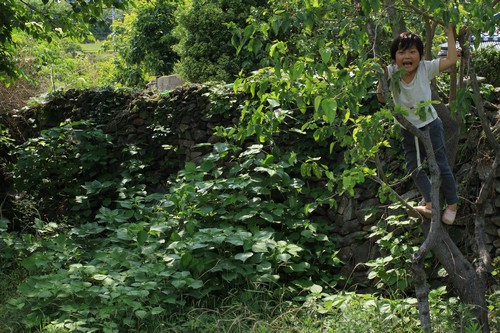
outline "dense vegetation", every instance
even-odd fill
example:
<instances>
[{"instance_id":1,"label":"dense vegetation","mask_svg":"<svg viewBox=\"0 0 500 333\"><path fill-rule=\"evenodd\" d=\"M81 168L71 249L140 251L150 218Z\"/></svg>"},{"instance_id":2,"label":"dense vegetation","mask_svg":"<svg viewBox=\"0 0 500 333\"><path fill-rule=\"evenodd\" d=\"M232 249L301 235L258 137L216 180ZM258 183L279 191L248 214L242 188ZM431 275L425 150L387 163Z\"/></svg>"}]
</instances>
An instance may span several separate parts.
<instances>
[{"instance_id":1,"label":"dense vegetation","mask_svg":"<svg viewBox=\"0 0 500 333\"><path fill-rule=\"evenodd\" d=\"M20 68L52 68L44 73L54 92L47 100L2 118L0 148L3 197L0 207L0 235L2 278L8 282L1 290L0 317L6 331L159 332L271 332L275 331L318 332L420 332L417 303L412 286L411 257L425 238L417 219L409 217L395 194L406 187L403 171L389 162L401 162L390 106L382 107L374 99L373 89L382 71L379 57L385 58L396 18L413 29L424 30L428 45L438 45L441 29L439 23L452 21L460 32L491 30L488 21L498 2L454 4L442 1L420 1L417 7L407 2L349 1L314 1L268 2L214 1L196 12L202 2L188 1L174 13L175 2L162 1L155 7L145 4L112 25L119 38L109 40L119 54L117 67L108 67L99 85L113 85L121 75L120 84L140 84L148 75L167 74L174 59L180 72L194 81L231 80L242 70L233 85L205 85L196 100L207 99L210 107L188 109L200 119L221 118L210 141L195 143L207 153L184 164L184 151L164 140L176 129L163 123L179 114L178 104L192 105L184 95L147 93L110 87L80 94L58 91L58 82L75 85L77 73L88 64L83 57L68 58L67 54L80 52L77 45L63 43L55 49L51 34L42 34L51 44L44 44L34 61L50 62L15 67L13 62L2 63L2 80ZM328 213L337 210L343 198L359 196L360 190L372 193L379 203L361 214L375 219L367 237L376 242L380 256L366 263L371 281L359 286L343 268L345 264L340 250L344 241L335 231ZM473 305L458 303L459 286L435 284L429 295L435 332L485 332ZM148 126L156 143L119 139L109 125L129 113L147 113L154 118ZM460 103L451 103L464 128L490 127L479 122L482 100L470 86L462 86L456 92ZM101 13L101 7L75 0L66 17L82 14L77 22L84 24ZM498 332L499 294L493 287L485 292L492 332ZM2 29L2 52L23 53L26 49L10 51L16 36L41 38L32 29L22 32ZM29 22L15 1L1 3L20 22ZM482 140L481 154L496 161L495 150ZM155 39L156 25L179 29ZM444 76L437 86L453 90L454 77ZM462 244L470 261L475 261L475 246ZM489 279L498 275L498 259L487 272ZM483 94L498 105L498 98L484 85ZM176 51L161 59L162 51L151 52L150 47ZM68 33L78 35L85 26L77 24ZM424 262L428 269L437 264L431 255ZM457 273L439 270L441 277ZM69 28L69 21L61 20L62 28ZM68 74L57 78L57 70ZM111 68L119 75L111 77Z\"/></svg>"},{"instance_id":2,"label":"dense vegetation","mask_svg":"<svg viewBox=\"0 0 500 333\"><path fill-rule=\"evenodd\" d=\"M210 151L200 163L189 162L177 172L168 158L155 158L156 147L140 142L124 142L106 128L114 116L133 105L153 110L158 146L163 146L162 136L176 129L163 126L168 114L176 118L176 95L161 97L147 108L140 100L130 102L130 92L109 90L98 93L56 95L27 114L35 126L24 130L34 137L14 147L18 137L4 133L3 149L11 152L14 164L4 161L3 165L10 169L15 188L22 196L7 202L2 221L2 263L6 279L23 279L16 293L4 289L7 303L0 314L8 327L22 332L26 327L67 330L125 331L129 330L194 332L200 329L211 331L265 332L295 327L289 316L300 323L296 332L349 330L355 332L371 326L374 333L387 326L394 332L419 332L408 261L421 239L418 223L396 207L383 208L392 201L380 190L380 203L365 213L383 217L371 230L371 236L379 245L381 256L367 263L373 284L357 285L341 271L344 263L339 252L343 242L323 212L340 202L340 197L326 187L322 177L299 162L314 152L328 151L328 144L311 149L315 138L305 137L291 144L292 132L276 137L273 145L248 142L241 146L223 135L228 130L220 127L220 142L202 145ZM473 330L468 307L460 304L442 286L431 293L437 332ZM212 107L204 117L210 118L237 112L237 96L227 93L227 88L214 86L207 91ZM492 314L498 313L498 294L493 292L489 298ZM357 295L353 291L373 291L373 295ZM69 116L78 121L56 124ZM158 170L172 170L171 176L160 175ZM223 325L220 320L232 323L239 328ZM451 318L457 315L463 318L459 323ZM231 119L219 123L229 126ZM379 315L384 321L373 321ZM38 128L47 128L38 135Z\"/></svg>"}]
</instances>

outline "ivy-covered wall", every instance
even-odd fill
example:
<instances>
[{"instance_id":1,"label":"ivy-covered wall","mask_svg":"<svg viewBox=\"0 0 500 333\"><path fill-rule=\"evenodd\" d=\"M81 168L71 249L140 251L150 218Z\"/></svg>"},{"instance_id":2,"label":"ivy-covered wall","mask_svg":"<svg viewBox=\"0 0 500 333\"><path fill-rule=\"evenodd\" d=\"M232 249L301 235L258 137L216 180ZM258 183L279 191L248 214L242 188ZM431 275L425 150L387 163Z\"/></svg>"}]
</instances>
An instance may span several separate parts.
<instances>
[{"instance_id":1,"label":"ivy-covered wall","mask_svg":"<svg viewBox=\"0 0 500 333\"><path fill-rule=\"evenodd\" d=\"M214 136L214 130L218 127L223 128L233 126L239 119L239 107L243 102L244 96L236 96L229 87L217 88L191 84L160 94L154 93L106 89L95 91L69 91L40 105L10 112L0 118L4 127L9 128L11 138L18 144L40 135L43 130L58 126L70 118L72 122L90 119L108 135L113 138L115 151L137 149L147 156L140 157L147 162L143 172L146 178L158 180L151 182L149 192L166 191L161 180L172 176L188 162L200 162L202 157L212 149L204 143L214 143L224 140L219 136ZM373 235L374 228L381 218L379 214L370 214L371 209L381 205L376 195L377 189L372 183L356 190L354 197L346 195L337 198L338 207L317 209L312 219L328 220L335 235L328 235L339 239L338 257L345 263L338 272L356 283L366 283L368 266L364 264L383 255L385 250ZM457 243L469 248L473 246L473 209L468 200L473 200L489 167L489 148L481 143L481 130L477 128L469 131L462 141L462 151L458 159L457 179L463 200L457 223L448 229ZM500 175L497 175L494 198L487 206L486 217L487 244L492 256L500 256ZM17 199L7 170L2 170L0 197L7 203L2 207L4 216L8 215L9 202ZM411 185L397 189L403 197L414 198L418 195ZM387 154L386 165L398 165L398 161L391 160L391 154ZM495 115L491 113L492 123L496 121Z\"/></svg>"}]
</instances>

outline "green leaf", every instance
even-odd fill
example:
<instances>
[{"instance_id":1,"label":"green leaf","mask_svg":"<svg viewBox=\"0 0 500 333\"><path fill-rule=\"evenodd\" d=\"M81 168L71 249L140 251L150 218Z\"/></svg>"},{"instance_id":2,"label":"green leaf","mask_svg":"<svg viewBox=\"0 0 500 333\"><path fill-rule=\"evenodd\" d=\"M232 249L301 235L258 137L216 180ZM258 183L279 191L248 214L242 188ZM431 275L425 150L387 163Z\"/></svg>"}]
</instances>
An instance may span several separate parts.
<instances>
[{"instance_id":1,"label":"green leaf","mask_svg":"<svg viewBox=\"0 0 500 333\"><path fill-rule=\"evenodd\" d=\"M229 282L234 280L238 278L239 275L235 272L224 272L222 275L222 277L224 280Z\"/></svg>"},{"instance_id":2,"label":"green leaf","mask_svg":"<svg viewBox=\"0 0 500 333\"><path fill-rule=\"evenodd\" d=\"M319 95L315 97L314 102L314 107L315 113L319 113L321 105L322 100L322 96Z\"/></svg>"},{"instance_id":3,"label":"green leaf","mask_svg":"<svg viewBox=\"0 0 500 333\"><path fill-rule=\"evenodd\" d=\"M298 264L293 264L287 267L286 268L287 271L294 272L303 272L307 271L310 267L310 266L311 265L306 262L302 262Z\"/></svg>"},{"instance_id":4,"label":"green leaf","mask_svg":"<svg viewBox=\"0 0 500 333\"><path fill-rule=\"evenodd\" d=\"M159 307L155 307L151 309L151 314L153 315L157 315L163 313L165 310L161 307L157 306Z\"/></svg>"},{"instance_id":5,"label":"green leaf","mask_svg":"<svg viewBox=\"0 0 500 333\"><path fill-rule=\"evenodd\" d=\"M264 242L258 242L252 245L252 251L256 253L263 253L268 252L267 244Z\"/></svg>"},{"instance_id":6,"label":"green leaf","mask_svg":"<svg viewBox=\"0 0 500 333\"><path fill-rule=\"evenodd\" d=\"M320 49L320 52L319 50L322 60L323 64L327 65L331 58L332 50L329 48L322 48L324 49Z\"/></svg>"},{"instance_id":7,"label":"green leaf","mask_svg":"<svg viewBox=\"0 0 500 333\"><path fill-rule=\"evenodd\" d=\"M243 252L245 253L240 253L236 254L234 258L237 260L242 260L240 261L245 262L248 258L252 257L254 253L250 252Z\"/></svg>"},{"instance_id":8,"label":"green leaf","mask_svg":"<svg viewBox=\"0 0 500 333\"><path fill-rule=\"evenodd\" d=\"M143 319L148 315L148 312L144 310L139 310L135 311L135 314L138 318Z\"/></svg>"},{"instance_id":9,"label":"green leaf","mask_svg":"<svg viewBox=\"0 0 500 333\"><path fill-rule=\"evenodd\" d=\"M268 213L263 212L258 215L266 221L271 223L274 222L274 218L273 215L272 215Z\"/></svg>"},{"instance_id":10,"label":"green leaf","mask_svg":"<svg viewBox=\"0 0 500 333\"><path fill-rule=\"evenodd\" d=\"M227 152L230 148L230 146L226 143L215 143L214 145L214 149L217 153L222 154L220 153Z\"/></svg>"},{"instance_id":11,"label":"green leaf","mask_svg":"<svg viewBox=\"0 0 500 333\"><path fill-rule=\"evenodd\" d=\"M308 289L313 293L321 293L323 289L320 285L314 284Z\"/></svg>"},{"instance_id":12,"label":"green leaf","mask_svg":"<svg viewBox=\"0 0 500 333\"><path fill-rule=\"evenodd\" d=\"M257 271L260 272L266 272L270 273L272 269L272 264L270 262L266 261L265 261L257 265Z\"/></svg>"},{"instance_id":13,"label":"green leaf","mask_svg":"<svg viewBox=\"0 0 500 333\"><path fill-rule=\"evenodd\" d=\"M179 279L174 279L176 280L172 280L171 283L174 287L179 289L183 287L187 284L187 281L182 279L183 280Z\"/></svg>"},{"instance_id":14,"label":"green leaf","mask_svg":"<svg viewBox=\"0 0 500 333\"><path fill-rule=\"evenodd\" d=\"M143 246L147 240L149 236L148 237L148 232L142 230L138 232L137 237L137 241L140 246Z\"/></svg>"},{"instance_id":15,"label":"green leaf","mask_svg":"<svg viewBox=\"0 0 500 333\"><path fill-rule=\"evenodd\" d=\"M321 108L323 112L323 116L324 120L330 123L330 124L334 122L336 118L337 108L337 103L335 99L331 98L325 98L321 103Z\"/></svg>"},{"instance_id":16,"label":"green leaf","mask_svg":"<svg viewBox=\"0 0 500 333\"><path fill-rule=\"evenodd\" d=\"M8 228L8 224L11 222L9 220L3 217L1 218L0 219L0 232L6 232Z\"/></svg>"},{"instance_id":17,"label":"green leaf","mask_svg":"<svg viewBox=\"0 0 500 333\"><path fill-rule=\"evenodd\" d=\"M204 284L202 280L190 279L189 280L188 286L194 289L199 289L203 287L204 285Z\"/></svg>"},{"instance_id":18,"label":"green leaf","mask_svg":"<svg viewBox=\"0 0 500 333\"><path fill-rule=\"evenodd\" d=\"M290 254L286 253L282 253L282 254L277 255L276 260L277 258L278 262L288 262L292 256Z\"/></svg>"},{"instance_id":19,"label":"green leaf","mask_svg":"<svg viewBox=\"0 0 500 333\"><path fill-rule=\"evenodd\" d=\"M378 277L378 272L375 270L371 270L368 275L368 279L374 279Z\"/></svg>"},{"instance_id":20,"label":"green leaf","mask_svg":"<svg viewBox=\"0 0 500 333\"><path fill-rule=\"evenodd\" d=\"M272 109L276 108L280 106L280 102L277 100L272 98L268 98L267 101L271 107Z\"/></svg>"},{"instance_id":21,"label":"green leaf","mask_svg":"<svg viewBox=\"0 0 500 333\"><path fill-rule=\"evenodd\" d=\"M243 211L236 214L235 217L236 220L240 220L243 221L249 219L253 217L257 214L257 211L253 209L247 209Z\"/></svg>"},{"instance_id":22,"label":"green leaf","mask_svg":"<svg viewBox=\"0 0 500 333\"><path fill-rule=\"evenodd\" d=\"M302 62L297 62L291 66L290 73L290 78L292 82L296 81L297 80L301 77L303 73L305 68L305 64Z\"/></svg>"}]
</instances>

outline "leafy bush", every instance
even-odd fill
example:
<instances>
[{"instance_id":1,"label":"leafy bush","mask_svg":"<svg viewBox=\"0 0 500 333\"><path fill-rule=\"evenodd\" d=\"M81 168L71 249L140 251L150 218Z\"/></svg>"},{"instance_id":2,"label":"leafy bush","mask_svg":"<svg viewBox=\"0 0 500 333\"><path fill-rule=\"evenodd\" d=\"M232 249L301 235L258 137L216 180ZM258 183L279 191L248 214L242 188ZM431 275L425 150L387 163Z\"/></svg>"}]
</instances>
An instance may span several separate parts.
<instances>
[{"instance_id":1,"label":"leafy bush","mask_svg":"<svg viewBox=\"0 0 500 333\"><path fill-rule=\"evenodd\" d=\"M366 263L371 269L368 278L376 281L377 288L393 295L403 295L411 290L412 285L411 258L412 254L416 252L421 241L421 237L416 237L416 226L418 225L414 219L410 218L405 214L401 215L391 214L388 217L378 222L372 229L371 237L375 239L381 250L381 256Z\"/></svg>"},{"instance_id":2,"label":"leafy bush","mask_svg":"<svg viewBox=\"0 0 500 333\"><path fill-rule=\"evenodd\" d=\"M136 12L126 14L123 20L116 20L113 24L114 33L108 37L108 42L118 55L115 61L115 76L118 82L126 86L141 86L151 76L171 74L175 63L178 59L178 55L174 52L173 47L177 42L177 38L172 34L176 24L174 14L179 1L175 0L156 0L158 1L140 3Z\"/></svg>"},{"instance_id":3,"label":"leafy bush","mask_svg":"<svg viewBox=\"0 0 500 333\"><path fill-rule=\"evenodd\" d=\"M119 196L107 195L93 222L64 224L56 222L45 223L37 219L32 227L38 236L30 237L19 243L18 257L31 276L19 286L20 296L8 302L12 308L25 314L22 320L27 327L34 327L48 323L56 327L113 332L136 327L140 323L201 299L207 300L227 297L228 290L245 289L252 285L270 285L274 289L288 288L282 292L288 298L324 289L319 285L334 286L340 277L333 275L325 276L323 272L339 264L336 241L326 236L332 232L328 221L310 220L307 216L307 202L302 181L291 176L288 171L293 169L293 158L287 163L265 151L261 145L250 146L246 151L226 143L214 144L214 150L199 166L189 162L170 183L168 194L147 194L139 185L130 187L123 181ZM42 155L34 154L33 164L45 159L50 165L57 147L61 156L64 149L76 149L75 129L68 126L45 133L46 139L51 132L56 139L72 134L75 140L67 140L68 145L44 143L51 147ZM48 186L82 178L72 166L80 164L67 159L66 172L57 180L54 167L46 168L56 180ZM47 175L43 172L30 179L34 183L19 183L25 189L31 186L49 196L56 187L44 188L36 185L35 178L41 183ZM97 184L87 182L85 188L89 193L91 185L104 190L118 188L117 179L108 179L106 188L102 179ZM77 200L72 203L77 211L87 208L87 202ZM106 147L107 141L94 130L90 130L101 142L97 147ZM91 174L96 164L90 160L82 169ZM37 163L32 169L23 168L24 176L42 166ZM87 160L90 154L81 148L81 159ZM100 161L107 161L103 154L96 154ZM23 166L29 164L27 158L21 158ZM231 168L222 168L228 162Z\"/></svg>"},{"instance_id":4,"label":"leafy bush","mask_svg":"<svg viewBox=\"0 0 500 333\"><path fill-rule=\"evenodd\" d=\"M101 128L88 121L63 123L60 127L55 127L42 131L40 137L30 139L21 145L17 150L17 161L12 167L12 172L15 189L35 201L38 214L44 214L38 218L53 220L59 220L66 216L71 217L71 223L77 223L80 218L85 219L92 216L101 205L108 205L125 191L123 184L127 184L129 189L144 181L141 173L144 168L144 161L137 160L140 156L140 150L136 147L129 147L122 150L115 147L109 135L103 133ZM150 178L148 184L154 182L154 178ZM17 210L26 209L21 206ZM129 158L123 157L129 154ZM28 223L33 221L24 221Z\"/></svg>"},{"instance_id":5,"label":"leafy bush","mask_svg":"<svg viewBox=\"0 0 500 333\"><path fill-rule=\"evenodd\" d=\"M494 47L483 47L474 52L473 59L476 72L477 75L485 77L487 82L495 86L496 87L500 87L500 51Z\"/></svg>"},{"instance_id":6,"label":"leafy bush","mask_svg":"<svg viewBox=\"0 0 500 333\"><path fill-rule=\"evenodd\" d=\"M180 40L175 49L181 58L175 66L175 72L188 81L201 83L214 80L218 81L233 82L241 70L248 72L257 68L259 56L251 54L237 54L231 42L234 26L243 27L252 7L266 6L267 1L257 0L248 1L234 0L214 0L208 1L192 0L188 6L178 8L176 34Z\"/></svg>"}]
</instances>

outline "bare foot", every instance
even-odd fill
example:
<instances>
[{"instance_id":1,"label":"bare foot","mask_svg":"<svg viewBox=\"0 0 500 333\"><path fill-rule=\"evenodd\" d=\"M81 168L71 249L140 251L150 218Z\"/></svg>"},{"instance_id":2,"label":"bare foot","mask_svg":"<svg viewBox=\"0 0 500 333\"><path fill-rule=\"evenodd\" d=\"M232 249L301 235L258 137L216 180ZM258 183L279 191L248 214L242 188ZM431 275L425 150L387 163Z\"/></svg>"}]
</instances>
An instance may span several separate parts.
<instances>
[{"instance_id":1,"label":"bare foot","mask_svg":"<svg viewBox=\"0 0 500 333\"><path fill-rule=\"evenodd\" d=\"M417 206L413 208L418 212L418 213L427 218L430 218L432 215L432 204L428 203L427 202L425 206Z\"/></svg>"}]
</instances>

